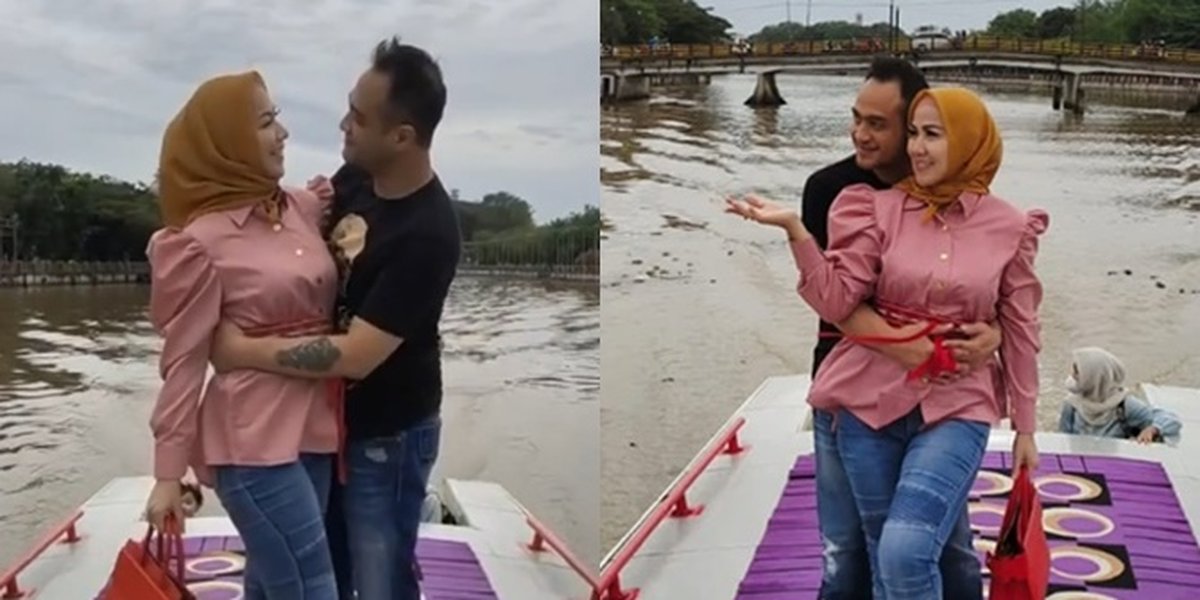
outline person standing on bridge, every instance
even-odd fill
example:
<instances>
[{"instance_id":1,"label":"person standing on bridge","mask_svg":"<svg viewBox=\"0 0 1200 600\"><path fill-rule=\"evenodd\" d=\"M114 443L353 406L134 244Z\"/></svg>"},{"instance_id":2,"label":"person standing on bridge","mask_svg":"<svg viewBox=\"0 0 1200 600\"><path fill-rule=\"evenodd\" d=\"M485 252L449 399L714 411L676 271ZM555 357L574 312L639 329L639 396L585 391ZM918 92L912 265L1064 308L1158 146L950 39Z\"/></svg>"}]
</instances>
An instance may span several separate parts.
<instances>
[{"instance_id":1,"label":"person standing on bridge","mask_svg":"<svg viewBox=\"0 0 1200 600\"><path fill-rule=\"evenodd\" d=\"M218 369L247 368L306 378L347 378L344 424L347 432L345 481L334 486L327 524L342 597L363 600L417 600L421 597L415 555L419 521L429 478L440 446L442 390L440 318L461 254L461 233L452 200L433 169L430 148L445 107L446 91L440 68L425 51L392 38L377 45L370 67L360 76L349 97L349 109L341 123L345 164L332 179L336 193L331 219L330 242L343 267L338 324L343 333L300 338L248 337L231 322L219 327L214 343L214 363Z\"/></svg>"},{"instance_id":2,"label":"person standing on bridge","mask_svg":"<svg viewBox=\"0 0 1200 600\"><path fill-rule=\"evenodd\" d=\"M221 320L229 320L257 334L279 331L294 333L327 331L336 294L336 268L327 251L318 226L323 208L333 194L324 181L324 198L308 190L281 187L287 132L258 72L217 77L202 84L165 130L158 177L160 209L165 226L153 235L146 250L151 268L150 320L165 340L159 364L163 383L151 416L156 483L147 501L146 518L161 531L168 516L184 524L181 480L190 465L203 485L212 486L242 539L246 549L245 597L263 600L337 600L338 592L322 519L339 432L325 382L250 371L221 372L205 383L212 338Z\"/></svg>"},{"instance_id":3,"label":"person standing on bridge","mask_svg":"<svg viewBox=\"0 0 1200 600\"><path fill-rule=\"evenodd\" d=\"M875 599L943 599L938 559L962 512L986 448L990 426L1008 413L1017 432L1013 447L1013 469L1036 468L1038 457L1034 439L1040 342L1039 309L1043 289L1034 269L1039 237L1049 224L1045 212L1024 213L989 192L1001 162L1002 145L998 129L979 96L963 88L926 89L915 95L909 115L908 151L914 172L888 191L855 184L840 193L829 215L830 245L822 251L793 207L753 197L727 200L727 212L786 230L800 275L799 294L826 320L841 323L868 297L889 320L922 325L917 337L932 336L935 350L930 360L910 371L861 343L847 339L833 349L813 383L808 402L816 408L833 412L837 449L866 533ZM945 338L956 334L959 323L997 320L1003 332L999 360L946 384L935 379L957 369ZM940 324L956 325L952 331L938 332Z\"/></svg>"},{"instance_id":4,"label":"person standing on bridge","mask_svg":"<svg viewBox=\"0 0 1200 600\"><path fill-rule=\"evenodd\" d=\"M851 137L856 153L813 173L805 183L801 211L803 222L820 248L827 248L829 210L839 192L852 185L865 184L882 191L911 174L911 164L906 151L908 109L914 96L929 86L920 71L904 59L881 57L873 60L852 109ZM813 409L814 455L818 480L818 517L825 550L821 597L831 600L871 600L870 565L861 519L856 505L843 500L851 496L849 484L837 450L832 411ZM973 544L968 514L964 507L940 559L944 597L968 600L982 598L982 572ZM920 330L917 326L893 328L867 302L860 305L845 321L835 324L820 320L818 340L813 350L812 375L815 379L822 363L842 337L842 333L861 338L906 338ZM960 365L959 375L946 375L944 382L974 370L991 358L1000 347L1001 333L998 325L982 322L963 324L964 339L947 341ZM931 356L934 344L924 336L908 342L873 345L874 349L908 369L915 368Z\"/></svg>"}]
</instances>

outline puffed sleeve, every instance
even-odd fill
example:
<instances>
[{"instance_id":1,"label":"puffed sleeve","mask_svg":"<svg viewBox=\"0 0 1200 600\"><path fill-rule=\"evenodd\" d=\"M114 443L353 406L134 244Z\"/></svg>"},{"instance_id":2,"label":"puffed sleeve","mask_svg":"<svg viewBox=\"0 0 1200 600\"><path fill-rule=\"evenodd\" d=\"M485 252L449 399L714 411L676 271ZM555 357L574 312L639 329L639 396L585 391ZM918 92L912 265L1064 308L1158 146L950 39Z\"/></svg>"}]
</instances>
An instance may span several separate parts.
<instances>
[{"instance_id":1,"label":"puffed sleeve","mask_svg":"<svg viewBox=\"0 0 1200 600\"><path fill-rule=\"evenodd\" d=\"M212 336L220 317L222 291L214 266L202 245L185 231L161 230L152 237L147 250L151 273L150 320L164 341L158 368L163 382L150 419L154 440L154 477L167 480L181 479L185 474L197 443L200 396L205 381Z\"/></svg>"},{"instance_id":2,"label":"puffed sleeve","mask_svg":"<svg viewBox=\"0 0 1200 600\"><path fill-rule=\"evenodd\" d=\"M332 207L333 188L327 179L320 183L313 186L312 182L304 188L296 187L284 187L285 191L303 215L306 222L311 224L319 230L323 227Z\"/></svg>"},{"instance_id":3,"label":"puffed sleeve","mask_svg":"<svg viewBox=\"0 0 1200 600\"><path fill-rule=\"evenodd\" d=\"M879 272L882 243L882 234L877 224L875 197L875 190L866 185L854 185L846 188L839 194L830 210L828 221L829 240L827 249L822 253L814 237L792 243L791 248L794 260L800 272L798 292L822 319L835 323L845 320L862 301L873 295Z\"/></svg>"},{"instance_id":4,"label":"puffed sleeve","mask_svg":"<svg viewBox=\"0 0 1200 600\"><path fill-rule=\"evenodd\" d=\"M1036 429L1036 408L1039 386L1037 357L1041 348L1039 310L1043 295L1043 287L1035 271L1035 260L1038 250L1039 236L1048 229L1049 216L1044 211L1036 210L1028 213L1017 251L1009 261L1001 275L998 315L1002 333L1002 342L1000 347L1003 383L1010 408L1010 416L1013 428L1020 433L1033 433Z\"/></svg>"}]
</instances>

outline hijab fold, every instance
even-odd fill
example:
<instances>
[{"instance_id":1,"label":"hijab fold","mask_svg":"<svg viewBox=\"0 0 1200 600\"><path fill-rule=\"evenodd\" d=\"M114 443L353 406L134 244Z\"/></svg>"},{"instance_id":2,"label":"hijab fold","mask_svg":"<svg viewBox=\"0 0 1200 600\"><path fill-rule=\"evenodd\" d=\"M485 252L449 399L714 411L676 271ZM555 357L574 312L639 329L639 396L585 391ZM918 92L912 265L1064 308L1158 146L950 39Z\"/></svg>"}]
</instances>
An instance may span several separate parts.
<instances>
[{"instance_id":1,"label":"hijab fold","mask_svg":"<svg viewBox=\"0 0 1200 600\"><path fill-rule=\"evenodd\" d=\"M931 218L938 210L955 202L965 191L984 195L990 192L990 186L1000 166L1002 157L1002 141L997 127L982 100L975 93L963 88L924 89L915 96L910 106L908 118L910 123L917 107L926 98L934 103L941 117L948 146L946 175L944 180L931 187L922 187L911 174L895 185L910 196L924 202L928 208L927 216Z\"/></svg>"},{"instance_id":2,"label":"hijab fold","mask_svg":"<svg viewBox=\"0 0 1200 600\"><path fill-rule=\"evenodd\" d=\"M1073 351L1074 364L1078 372L1076 379L1076 388L1066 400L1087 424L1094 426L1104 426L1116 419L1118 407L1125 398L1127 391L1124 386L1125 369L1121 361L1109 352L1097 347L1087 347Z\"/></svg>"},{"instance_id":3,"label":"hijab fold","mask_svg":"<svg viewBox=\"0 0 1200 600\"><path fill-rule=\"evenodd\" d=\"M255 92L266 85L258 72L250 72L216 77L201 84L166 129L160 155L158 177L160 212L165 226L180 229L202 214L243 207L263 205L272 220L277 220L280 208L280 189L278 180L267 173L257 135L258 119L254 109Z\"/></svg>"}]
</instances>

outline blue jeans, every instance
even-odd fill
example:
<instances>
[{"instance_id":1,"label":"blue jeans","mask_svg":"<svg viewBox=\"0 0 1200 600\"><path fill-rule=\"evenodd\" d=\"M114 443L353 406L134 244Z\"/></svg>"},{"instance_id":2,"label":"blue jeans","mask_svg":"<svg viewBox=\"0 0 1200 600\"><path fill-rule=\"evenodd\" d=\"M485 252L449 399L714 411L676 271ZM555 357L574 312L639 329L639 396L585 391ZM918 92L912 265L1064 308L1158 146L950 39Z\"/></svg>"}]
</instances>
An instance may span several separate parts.
<instances>
[{"instance_id":1,"label":"blue jeans","mask_svg":"<svg viewBox=\"0 0 1200 600\"><path fill-rule=\"evenodd\" d=\"M419 600L420 592L415 550L422 508L431 471L438 454L441 426L440 416L433 416L392 437L351 441L346 446L347 484L336 492L342 523L331 523L331 532L344 527L344 543L336 539L332 545L342 574L350 575L342 580L342 600ZM350 594L350 585L357 591L357 597ZM330 521L340 517L331 511Z\"/></svg>"},{"instance_id":2,"label":"blue jeans","mask_svg":"<svg viewBox=\"0 0 1200 600\"><path fill-rule=\"evenodd\" d=\"M813 410L813 423L817 487L817 507L823 545L824 568L820 596L821 600L872 600L872 576L863 525L856 505L845 500L852 497L851 486L837 449L837 433L832 413L820 410ZM967 508L965 503L942 552L939 563L943 594L946 599L980 600L982 596L982 579L981 566L975 551Z\"/></svg>"},{"instance_id":3,"label":"blue jeans","mask_svg":"<svg viewBox=\"0 0 1200 600\"><path fill-rule=\"evenodd\" d=\"M872 574L874 597L881 600L981 598L982 584L965 579L952 590L944 589L939 558L944 564L943 550L956 527L961 528L969 492L982 461L990 427L984 423L953 419L925 428L919 409L876 432L844 409L837 412L836 445L863 527ZM954 562L970 572L970 577L978 577L979 563L971 550L969 570L965 548L955 552Z\"/></svg>"},{"instance_id":4,"label":"blue jeans","mask_svg":"<svg viewBox=\"0 0 1200 600\"><path fill-rule=\"evenodd\" d=\"M245 600L338 600L331 558L325 535L324 512L330 484L331 455L302 454L299 461L276 466L219 466L215 468L217 495L241 537L246 550Z\"/></svg>"}]
</instances>

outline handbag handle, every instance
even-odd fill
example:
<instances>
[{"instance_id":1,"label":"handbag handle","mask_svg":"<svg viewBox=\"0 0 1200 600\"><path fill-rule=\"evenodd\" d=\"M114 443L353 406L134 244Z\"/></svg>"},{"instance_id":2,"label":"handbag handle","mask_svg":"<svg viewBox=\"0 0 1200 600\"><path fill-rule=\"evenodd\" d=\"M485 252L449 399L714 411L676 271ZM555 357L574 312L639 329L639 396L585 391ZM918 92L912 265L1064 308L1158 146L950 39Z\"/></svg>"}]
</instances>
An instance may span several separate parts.
<instances>
[{"instance_id":1,"label":"handbag handle","mask_svg":"<svg viewBox=\"0 0 1200 600\"><path fill-rule=\"evenodd\" d=\"M172 553L176 560L175 576L178 584L183 585L185 580L184 575L184 555L182 535L177 533L176 520L173 514L168 514L165 518L163 531L159 531L155 541L157 550L155 554L165 570L169 568ZM142 553L141 560L143 565L150 554L150 545L155 529L152 524L147 527L147 532L142 542Z\"/></svg>"}]
</instances>

